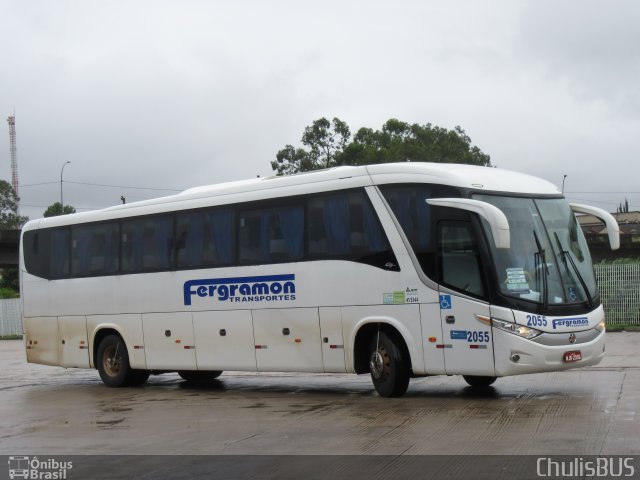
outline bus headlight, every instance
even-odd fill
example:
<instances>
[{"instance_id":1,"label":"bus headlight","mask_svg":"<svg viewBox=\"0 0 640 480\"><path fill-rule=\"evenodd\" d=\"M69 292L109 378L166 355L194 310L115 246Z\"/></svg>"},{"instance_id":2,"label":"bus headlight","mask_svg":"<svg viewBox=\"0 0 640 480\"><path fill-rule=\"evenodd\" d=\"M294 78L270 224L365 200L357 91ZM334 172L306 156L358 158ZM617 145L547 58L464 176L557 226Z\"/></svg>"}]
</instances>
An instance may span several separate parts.
<instances>
[{"instance_id":1,"label":"bus headlight","mask_svg":"<svg viewBox=\"0 0 640 480\"><path fill-rule=\"evenodd\" d=\"M520 325L514 323L496 319L492 319L492 326L499 329L527 339L532 339L536 337L542 333L541 331L528 327Z\"/></svg>"},{"instance_id":2,"label":"bus headlight","mask_svg":"<svg viewBox=\"0 0 640 480\"><path fill-rule=\"evenodd\" d=\"M600 331L605 331L606 327L606 323L604 317L595 328Z\"/></svg>"}]
</instances>

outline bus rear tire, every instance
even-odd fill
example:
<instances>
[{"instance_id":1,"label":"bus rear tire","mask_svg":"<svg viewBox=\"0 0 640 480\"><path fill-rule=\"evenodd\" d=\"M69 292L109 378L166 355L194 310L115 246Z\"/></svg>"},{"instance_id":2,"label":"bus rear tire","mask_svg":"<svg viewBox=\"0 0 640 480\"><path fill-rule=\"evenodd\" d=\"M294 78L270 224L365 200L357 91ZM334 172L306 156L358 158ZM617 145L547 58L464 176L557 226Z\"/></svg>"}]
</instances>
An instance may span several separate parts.
<instances>
[{"instance_id":1,"label":"bus rear tire","mask_svg":"<svg viewBox=\"0 0 640 480\"><path fill-rule=\"evenodd\" d=\"M116 388L130 385L133 379L136 378L136 372L130 368L128 353L124 340L119 335L111 334L102 339L99 345L97 355L97 366L101 379L105 385ZM140 375L136 380L141 381L144 375ZM148 377L148 373L146 378L138 384L144 383Z\"/></svg>"},{"instance_id":2,"label":"bus rear tire","mask_svg":"<svg viewBox=\"0 0 640 480\"><path fill-rule=\"evenodd\" d=\"M222 371L178 371L179 376L188 382L197 383L207 383L219 377L222 373Z\"/></svg>"},{"instance_id":3,"label":"bus rear tire","mask_svg":"<svg viewBox=\"0 0 640 480\"><path fill-rule=\"evenodd\" d=\"M474 388L485 388L490 386L496 381L497 377L493 376L475 376L463 375L464 380L466 381L468 385Z\"/></svg>"},{"instance_id":4,"label":"bus rear tire","mask_svg":"<svg viewBox=\"0 0 640 480\"><path fill-rule=\"evenodd\" d=\"M400 397L405 393L408 387L410 378L410 371L408 363L408 359L403 358L402 350L397 342L392 339L384 332L375 333L372 339L370 348L369 365L372 381L376 390L381 397Z\"/></svg>"}]
</instances>

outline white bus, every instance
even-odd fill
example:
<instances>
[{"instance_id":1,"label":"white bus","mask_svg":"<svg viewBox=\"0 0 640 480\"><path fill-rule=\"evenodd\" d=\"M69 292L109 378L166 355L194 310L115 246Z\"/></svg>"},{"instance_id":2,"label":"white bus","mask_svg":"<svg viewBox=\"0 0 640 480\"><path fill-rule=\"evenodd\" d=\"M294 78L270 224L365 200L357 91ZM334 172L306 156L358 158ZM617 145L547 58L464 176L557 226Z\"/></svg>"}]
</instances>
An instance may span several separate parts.
<instances>
[{"instance_id":1,"label":"white bus","mask_svg":"<svg viewBox=\"0 0 640 480\"><path fill-rule=\"evenodd\" d=\"M209 381L225 371L285 371L369 374L380 396L400 396L406 391L410 378L431 375L462 375L471 386L488 386L501 376L560 370L599 363L605 351L605 323L589 252L573 211L595 214L607 224L612 249L620 245L616 221L604 210L568 203L554 185L535 177L486 167L422 163L396 163L332 169L290 176L266 178L189 189L177 195L90 212L29 221L22 231L20 264L26 355L29 362L67 367L96 368L105 384L114 387L140 385L153 373L178 372L186 381Z\"/></svg>"}]
</instances>

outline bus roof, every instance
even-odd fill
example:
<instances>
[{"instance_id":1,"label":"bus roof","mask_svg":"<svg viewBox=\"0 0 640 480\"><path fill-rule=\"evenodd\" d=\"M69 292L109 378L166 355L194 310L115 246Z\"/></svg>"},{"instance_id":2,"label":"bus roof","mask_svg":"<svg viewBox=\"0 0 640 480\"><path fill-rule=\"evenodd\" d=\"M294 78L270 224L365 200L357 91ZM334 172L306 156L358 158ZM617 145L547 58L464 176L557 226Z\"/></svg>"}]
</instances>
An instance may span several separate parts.
<instances>
[{"instance_id":1,"label":"bus roof","mask_svg":"<svg viewBox=\"0 0 640 480\"><path fill-rule=\"evenodd\" d=\"M535 195L559 195L560 192L556 186L549 182L538 177L512 171L489 167L461 164L430 163L414 162L403 162L372 165L366 167L375 184L416 182L433 183L478 190L489 192L498 192ZM416 174L422 176L416 178Z\"/></svg>"},{"instance_id":2,"label":"bus roof","mask_svg":"<svg viewBox=\"0 0 640 480\"><path fill-rule=\"evenodd\" d=\"M362 166L344 166L286 176L274 176L195 187L174 195L110 207L100 210L34 220L27 223L23 230L28 230L40 227L64 225L123 217L204 206L203 199L218 199L211 205L231 203L356 187L394 183L432 183L485 191L537 195L560 195L556 186L540 178L520 173L495 168L469 165L416 162L403 162Z\"/></svg>"}]
</instances>

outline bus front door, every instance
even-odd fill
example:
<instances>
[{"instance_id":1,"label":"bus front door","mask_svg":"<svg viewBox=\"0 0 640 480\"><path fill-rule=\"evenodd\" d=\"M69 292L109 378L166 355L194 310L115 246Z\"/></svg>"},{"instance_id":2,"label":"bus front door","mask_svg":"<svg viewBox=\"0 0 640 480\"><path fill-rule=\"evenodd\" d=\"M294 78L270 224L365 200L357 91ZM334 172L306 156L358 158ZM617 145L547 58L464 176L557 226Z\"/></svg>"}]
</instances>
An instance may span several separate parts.
<instances>
[{"instance_id":1,"label":"bus front door","mask_svg":"<svg viewBox=\"0 0 640 480\"><path fill-rule=\"evenodd\" d=\"M493 349L490 322L490 310L489 303L485 301L486 289L483 277L478 245L475 240L473 227L470 221L440 221L438 225L438 253L440 282L441 286L439 294L443 340L439 347L444 349L446 374L457 374L487 376L495 376Z\"/></svg>"}]
</instances>

